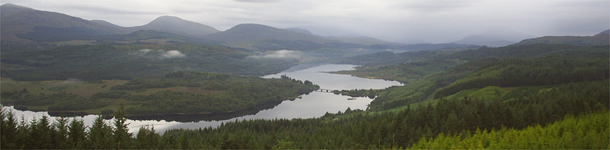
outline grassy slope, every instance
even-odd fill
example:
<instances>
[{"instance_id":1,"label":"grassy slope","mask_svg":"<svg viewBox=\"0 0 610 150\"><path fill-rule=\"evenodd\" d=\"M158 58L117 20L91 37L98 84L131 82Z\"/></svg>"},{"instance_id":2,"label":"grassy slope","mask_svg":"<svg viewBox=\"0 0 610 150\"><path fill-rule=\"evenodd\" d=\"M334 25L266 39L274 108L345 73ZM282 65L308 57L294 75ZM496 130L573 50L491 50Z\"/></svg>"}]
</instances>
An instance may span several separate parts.
<instances>
[{"instance_id":1,"label":"grassy slope","mask_svg":"<svg viewBox=\"0 0 610 150\"><path fill-rule=\"evenodd\" d=\"M533 126L520 130L503 128L497 131L489 131L485 130L476 132L472 135L447 135L441 134L433 139L427 140L424 138L410 148L415 149L461 149L465 148L488 149L528 149L532 148L539 149L606 149L610 148L609 142L610 138L609 122L608 117L610 114L607 110L596 113L577 117L567 116L562 120L543 127L539 125Z\"/></svg>"}]
</instances>

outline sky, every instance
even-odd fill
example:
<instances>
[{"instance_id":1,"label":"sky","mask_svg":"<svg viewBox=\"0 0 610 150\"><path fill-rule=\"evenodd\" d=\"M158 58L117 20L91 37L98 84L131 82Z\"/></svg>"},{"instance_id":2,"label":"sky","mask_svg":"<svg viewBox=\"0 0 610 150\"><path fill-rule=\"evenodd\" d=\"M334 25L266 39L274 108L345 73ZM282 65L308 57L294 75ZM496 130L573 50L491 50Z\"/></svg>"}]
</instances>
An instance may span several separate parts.
<instances>
[{"instance_id":1,"label":"sky","mask_svg":"<svg viewBox=\"0 0 610 150\"><path fill-rule=\"evenodd\" d=\"M547 36L562 36L566 35L589 36L610 28L610 0L604 0L102 0L2 0L0 4L11 3L40 10L58 12L89 20L104 20L120 26L129 27L143 25L161 16L169 15L211 26L219 30L223 31L241 23L253 23L262 24L278 28L302 28L321 36L366 36L393 42L412 43L424 42L433 43L441 43L457 41L469 35L482 34L506 34L525 35L534 37Z\"/></svg>"}]
</instances>

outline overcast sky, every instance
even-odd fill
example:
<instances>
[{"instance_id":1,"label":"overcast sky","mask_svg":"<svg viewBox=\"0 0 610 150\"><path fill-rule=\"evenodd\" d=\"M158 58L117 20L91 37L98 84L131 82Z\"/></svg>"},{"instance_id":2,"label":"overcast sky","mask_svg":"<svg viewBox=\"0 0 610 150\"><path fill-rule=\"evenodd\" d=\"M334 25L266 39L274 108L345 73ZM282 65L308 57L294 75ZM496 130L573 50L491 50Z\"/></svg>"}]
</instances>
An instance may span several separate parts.
<instances>
[{"instance_id":1,"label":"overcast sky","mask_svg":"<svg viewBox=\"0 0 610 150\"><path fill-rule=\"evenodd\" d=\"M329 36L367 36L389 41L408 42L413 41L437 43L456 41L469 35L497 32L515 32L530 35L535 37L549 35L592 35L610 28L610 0L604 0L2 0L0 4L11 3L41 10L58 12L90 20L104 20L124 27L144 25L160 16L169 15L211 26L219 30L225 30L242 23L255 23L267 25L279 28L304 28L315 34Z\"/></svg>"}]
</instances>

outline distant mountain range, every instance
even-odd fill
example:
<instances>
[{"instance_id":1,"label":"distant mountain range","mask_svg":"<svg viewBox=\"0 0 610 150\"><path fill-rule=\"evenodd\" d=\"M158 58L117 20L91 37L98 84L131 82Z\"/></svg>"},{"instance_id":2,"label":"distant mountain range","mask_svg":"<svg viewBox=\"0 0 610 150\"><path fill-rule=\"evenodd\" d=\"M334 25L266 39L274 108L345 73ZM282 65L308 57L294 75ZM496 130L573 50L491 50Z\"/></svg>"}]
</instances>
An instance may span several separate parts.
<instances>
[{"instance_id":1,"label":"distant mountain range","mask_svg":"<svg viewBox=\"0 0 610 150\"><path fill-rule=\"evenodd\" d=\"M461 47L469 47L474 45L501 46L512 44L527 37L526 35L512 34L490 34L472 35L453 43L435 44L413 44L409 45L389 42L369 37L327 37L315 35L307 30L298 28L292 28L282 29L260 24L239 24L225 31L220 31L210 26L186 20L172 16L161 16L145 25L133 27L122 27L103 20L87 20L56 12L42 11L12 4L5 4L0 6L2 38L3 47L36 43L41 43L45 44L70 41L84 41L91 44L100 43L110 43L114 42L121 43L174 43L178 42L216 44L254 50L278 50L282 49L303 50L309 50L323 48L355 48L378 49L382 50L389 49L419 50L432 48ZM521 41L519 44L537 43L578 42L571 40L577 37L543 37ZM607 42L608 36L596 36L579 42L585 43L594 43ZM15 46L23 48L25 46Z\"/></svg>"}]
</instances>

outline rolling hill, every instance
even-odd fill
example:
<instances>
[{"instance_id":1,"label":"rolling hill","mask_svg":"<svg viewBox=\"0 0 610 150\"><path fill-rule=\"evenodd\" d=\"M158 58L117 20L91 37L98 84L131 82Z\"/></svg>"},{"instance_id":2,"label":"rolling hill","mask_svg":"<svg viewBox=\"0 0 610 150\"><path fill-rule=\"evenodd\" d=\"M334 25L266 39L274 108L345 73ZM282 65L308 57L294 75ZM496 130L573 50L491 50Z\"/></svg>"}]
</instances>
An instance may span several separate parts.
<instances>
[{"instance_id":1,"label":"rolling hill","mask_svg":"<svg viewBox=\"0 0 610 150\"><path fill-rule=\"evenodd\" d=\"M121 31L116 28L96 22L89 21L84 19L67 15L61 13L37 10L13 4L5 4L0 7L0 11L2 15L1 21L2 25L0 28L2 31L2 41L6 40L24 43L44 39L48 39L46 36L57 31L62 31L62 36L83 36L100 35L121 33Z\"/></svg>"},{"instance_id":2,"label":"rolling hill","mask_svg":"<svg viewBox=\"0 0 610 150\"><path fill-rule=\"evenodd\" d=\"M127 28L132 31L145 30L152 30L166 32L183 35L187 35L195 37L201 37L210 34L219 32L218 30L212 27L202 24L190 21L185 20L174 16L161 16L152 21L146 25Z\"/></svg>"},{"instance_id":3,"label":"rolling hill","mask_svg":"<svg viewBox=\"0 0 610 150\"><path fill-rule=\"evenodd\" d=\"M529 39L527 39L515 44L516 45L541 44L565 44L577 46L581 46L604 45L608 45L610 42L610 30L605 30L593 36L547 36Z\"/></svg>"}]
</instances>

